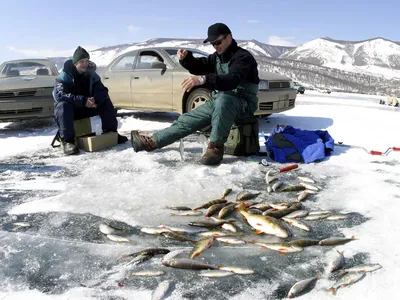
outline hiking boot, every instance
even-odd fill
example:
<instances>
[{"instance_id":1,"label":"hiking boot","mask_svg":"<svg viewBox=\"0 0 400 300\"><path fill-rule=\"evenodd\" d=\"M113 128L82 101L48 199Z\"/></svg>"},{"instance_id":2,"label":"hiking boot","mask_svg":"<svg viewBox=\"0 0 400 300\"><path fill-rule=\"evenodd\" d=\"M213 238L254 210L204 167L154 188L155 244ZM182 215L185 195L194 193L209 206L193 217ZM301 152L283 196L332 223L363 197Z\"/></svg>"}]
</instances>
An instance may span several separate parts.
<instances>
[{"instance_id":1,"label":"hiking boot","mask_svg":"<svg viewBox=\"0 0 400 300\"><path fill-rule=\"evenodd\" d=\"M213 142L209 142L206 152L204 153L201 159L201 163L205 165L218 165L222 161L224 152L224 145L217 145Z\"/></svg>"},{"instance_id":2,"label":"hiking boot","mask_svg":"<svg viewBox=\"0 0 400 300\"><path fill-rule=\"evenodd\" d=\"M118 144L122 144L128 141L128 138L125 136L118 134L117 140Z\"/></svg>"},{"instance_id":3,"label":"hiking boot","mask_svg":"<svg viewBox=\"0 0 400 300\"><path fill-rule=\"evenodd\" d=\"M77 146L73 143L69 142L64 142L63 145L63 150L64 154L68 156L69 155L74 155L79 154L79 150Z\"/></svg>"},{"instance_id":4,"label":"hiking boot","mask_svg":"<svg viewBox=\"0 0 400 300\"><path fill-rule=\"evenodd\" d=\"M152 138L152 137L141 135L137 132L139 131L133 130L135 131L131 131L131 140L132 146L135 152L137 152L145 150L148 152L153 151L157 149L157 146Z\"/></svg>"}]
</instances>

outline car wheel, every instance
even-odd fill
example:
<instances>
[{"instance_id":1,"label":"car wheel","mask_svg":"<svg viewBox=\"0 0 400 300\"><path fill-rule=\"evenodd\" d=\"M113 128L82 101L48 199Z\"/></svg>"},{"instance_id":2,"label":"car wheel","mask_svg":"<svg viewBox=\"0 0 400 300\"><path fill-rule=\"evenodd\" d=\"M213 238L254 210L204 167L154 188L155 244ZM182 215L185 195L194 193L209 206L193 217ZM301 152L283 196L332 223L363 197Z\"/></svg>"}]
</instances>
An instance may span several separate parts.
<instances>
[{"instance_id":1,"label":"car wheel","mask_svg":"<svg viewBox=\"0 0 400 300\"><path fill-rule=\"evenodd\" d=\"M300 94L304 94L304 91L300 91Z\"/></svg>"},{"instance_id":2,"label":"car wheel","mask_svg":"<svg viewBox=\"0 0 400 300\"><path fill-rule=\"evenodd\" d=\"M186 103L186 112L189 112L193 110L206 102L211 100L211 94L209 90L203 88L199 88L199 89L194 90L189 96Z\"/></svg>"}]
</instances>

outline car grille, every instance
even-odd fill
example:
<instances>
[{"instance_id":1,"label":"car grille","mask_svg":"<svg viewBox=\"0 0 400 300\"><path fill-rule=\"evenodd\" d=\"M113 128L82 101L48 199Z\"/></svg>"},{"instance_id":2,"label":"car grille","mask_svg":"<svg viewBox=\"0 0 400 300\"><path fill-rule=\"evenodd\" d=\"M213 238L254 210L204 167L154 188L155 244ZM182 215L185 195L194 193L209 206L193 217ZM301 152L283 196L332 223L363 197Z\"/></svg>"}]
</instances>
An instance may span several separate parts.
<instances>
[{"instance_id":1,"label":"car grille","mask_svg":"<svg viewBox=\"0 0 400 300\"><path fill-rule=\"evenodd\" d=\"M295 106L294 105L295 103L295 99L289 99L289 107Z\"/></svg>"},{"instance_id":2,"label":"car grille","mask_svg":"<svg viewBox=\"0 0 400 300\"><path fill-rule=\"evenodd\" d=\"M259 110L273 110L273 102L268 102L266 103L259 103Z\"/></svg>"},{"instance_id":3,"label":"car grille","mask_svg":"<svg viewBox=\"0 0 400 300\"><path fill-rule=\"evenodd\" d=\"M29 91L11 92L0 92L0 99L7 98L16 98L27 97L31 97L35 95L37 91L38 90L27 90Z\"/></svg>"},{"instance_id":4,"label":"car grille","mask_svg":"<svg viewBox=\"0 0 400 300\"><path fill-rule=\"evenodd\" d=\"M0 116L3 115L14 115L30 113L42 112L43 108L39 107L39 108L26 109L8 110L0 111Z\"/></svg>"},{"instance_id":5,"label":"car grille","mask_svg":"<svg viewBox=\"0 0 400 300\"><path fill-rule=\"evenodd\" d=\"M271 82L270 80L269 85L269 89L275 89L290 88L290 82L286 81L273 81Z\"/></svg>"}]
</instances>

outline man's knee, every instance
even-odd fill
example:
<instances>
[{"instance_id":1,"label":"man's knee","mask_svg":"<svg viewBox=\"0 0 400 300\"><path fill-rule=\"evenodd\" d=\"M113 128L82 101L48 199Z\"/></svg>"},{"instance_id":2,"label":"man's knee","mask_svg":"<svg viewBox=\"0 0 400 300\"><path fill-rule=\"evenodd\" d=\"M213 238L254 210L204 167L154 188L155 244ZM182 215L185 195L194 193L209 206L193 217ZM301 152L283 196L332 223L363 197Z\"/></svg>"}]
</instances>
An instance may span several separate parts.
<instances>
[{"instance_id":1,"label":"man's knee","mask_svg":"<svg viewBox=\"0 0 400 300\"><path fill-rule=\"evenodd\" d=\"M71 104L67 102L63 101L56 103L56 104L54 108L54 113L56 117L60 117L67 114L69 115L73 115L74 108L72 104Z\"/></svg>"}]
</instances>

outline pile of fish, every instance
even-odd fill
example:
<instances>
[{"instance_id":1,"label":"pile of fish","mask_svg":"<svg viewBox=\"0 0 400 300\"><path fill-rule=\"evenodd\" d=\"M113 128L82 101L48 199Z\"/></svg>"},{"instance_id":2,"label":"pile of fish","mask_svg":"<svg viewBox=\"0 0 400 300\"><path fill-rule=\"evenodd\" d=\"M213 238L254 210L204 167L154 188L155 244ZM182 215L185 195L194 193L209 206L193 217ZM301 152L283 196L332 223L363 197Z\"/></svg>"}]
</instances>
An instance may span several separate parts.
<instances>
[{"instance_id":1,"label":"pile of fish","mask_svg":"<svg viewBox=\"0 0 400 300\"><path fill-rule=\"evenodd\" d=\"M304 251L304 248L314 246L334 246L343 245L357 239L353 236L349 237L328 237L324 239L295 238L293 231L300 230L306 233L312 231L313 221L320 220L332 221L350 218L352 214L340 214L325 210L311 211L305 208L303 202L311 195L319 192L322 188L315 184L314 180L308 177L298 176L298 183L294 185L286 185L280 180L279 175L271 169L265 175L266 193L261 192L253 193L246 191L242 191L236 194L235 201L228 201L227 197L232 193L232 189L227 189L220 198L205 203L195 208L184 206L171 206L166 208L173 211L170 216L200 216L198 220L189 222L185 225L173 226L162 224L157 227L147 227L141 228L141 232L148 234L159 235L185 243L193 244L193 248L171 251L164 248L153 248L130 254L123 255L124 259L130 259L129 264L139 264L157 255L164 255L161 261L162 265L173 268L193 270L200 270L198 276L211 277L222 277L254 274L256 270L234 266L220 266L197 259L208 249L220 245L229 244L234 246L248 244L281 254L287 254ZM339 255L332 264L328 273L332 272L336 274L336 281L329 290L335 295L338 288L346 286L356 282L363 278L367 272L374 271L382 267L378 264L358 265L344 270L345 260L342 252L338 252ZM289 290L287 296L291 298L304 294L313 288L323 274L318 274L314 277L298 281ZM130 240L118 234L123 232L124 228L116 228L106 224L100 224L100 231L110 239L117 242L130 242ZM266 201L270 193L297 193L290 202L278 202ZM169 281L162 281L153 294L153 299L162 299L171 288L173 284ZM162 276L165 272L160 270L131 273L128 276ZM269 240L262 239L258 237L269 237Z\"/></svg>"}]
</instances>

